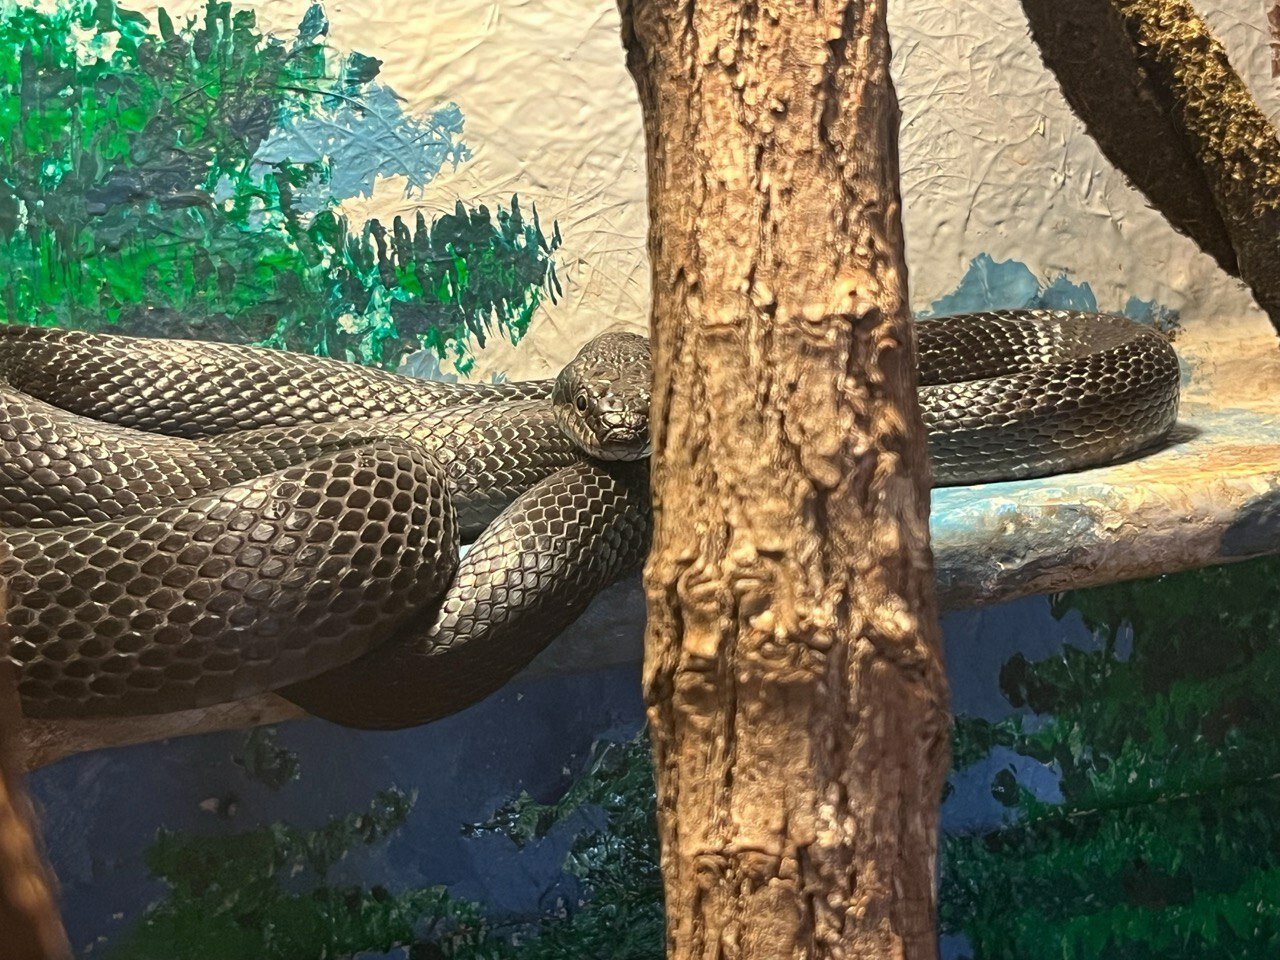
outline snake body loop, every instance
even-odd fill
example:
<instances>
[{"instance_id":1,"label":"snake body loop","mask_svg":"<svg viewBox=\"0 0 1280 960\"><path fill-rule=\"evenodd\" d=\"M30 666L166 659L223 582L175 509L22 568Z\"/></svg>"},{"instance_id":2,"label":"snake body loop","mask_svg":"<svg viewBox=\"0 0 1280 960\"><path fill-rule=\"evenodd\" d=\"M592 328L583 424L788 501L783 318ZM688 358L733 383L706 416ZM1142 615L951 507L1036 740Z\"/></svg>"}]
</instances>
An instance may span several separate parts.
<instances>
[{"instance_id":1,"label":"snake body loop","mask_svg":"<svg viewBox=\"0 0 1280 960\"><path fill-rule=\"evenodd\" d=\"M643 561L649 537L647 466L648 347L639 336L613 334L593 340L555 380L473 386L429 383L337 361L248 347L9 327L0 329L0 529L9 545L0 565L13 604L9 616L26 712L41 717L144 713L196 707L277 690L317 715L356 727L402 727L443 716L493 692L583 611L594 595ZM1018 479L1109 463L1158 444L1177 420L1178 360L1164 336L1123 318L1055 311L1018 311L922 320L916 326L921 402L936 485Z\"/></svg>"},{"instance_id":2,"label":"snake body loop","mask_svg":"<svg viewBox=\"0 0 1280 960\"><path fill-rule=\"evenodd\" d=\"M981 313L916 321L920 393L935 486L1025 479L1105 465L1145 450L1165 437L1176 423L1179 398L1180 370L1177 355L1166 337L1150 327L1117 316L1046 310Z\"/></svg>"}]
</instances>

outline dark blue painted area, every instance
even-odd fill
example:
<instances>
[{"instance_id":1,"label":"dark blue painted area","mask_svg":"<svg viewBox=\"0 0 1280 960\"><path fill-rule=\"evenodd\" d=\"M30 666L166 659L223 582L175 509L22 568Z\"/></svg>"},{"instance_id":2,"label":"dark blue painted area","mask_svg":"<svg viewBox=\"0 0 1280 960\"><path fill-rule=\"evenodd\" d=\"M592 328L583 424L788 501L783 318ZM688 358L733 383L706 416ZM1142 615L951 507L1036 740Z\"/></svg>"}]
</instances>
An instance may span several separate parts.
<instances>
[{"instance_id":1,"label":"dark blue painted area","mask_svg":"<svg viewBox=\"0 0 1280 960\"><path fill-rule=\"evenodd\" d=\"M953 714L995 722L1013 716L1021 716L1026 729L1043 720L1026 707L1013 707L1000 689L1000 670L1017 654L1034 663L1058 656L1067 645L1086 651L1102 650L1102 640L1091 633L1074 610L1060 619L1053 615L1046 597L1032 597L994 606L946 614L941 618ZM942 807L942 826L945 831L990 830L1008 822L1011 810L994 796L991 789L996 775L1007 768L1019 783L1043 802L1060 802L1059 772L1052 766L997 746L979 762L951 772L949 794ZM1120 660L1127 658L1132 635L1123 630L1113 653Z\"/></svg>"},{"instance_id":2,"label":"dark blue painted area","mask_svg":"<svg viewBox=\"0 0 1280 960\"><path fill-rule=\"evenodd\" d=\"M643 720L638 668L618 669L516 684L471 709L419 729L394 732L352 731L315 720L281 726L277 742L298 755L302 777L276 792L253 780L232 759L244 742L244 733L217 734L102 752L65 760L33 774L30 787L42 814L49 855L61 883L65 918L74 945L79 949L127 930L143 909L163 894L164 887L150 877L142 858L159 828L196 833L238 833L280 821L307 828L366 807L376 792L394 786L418 796L407 822L387 843L354 850L332 873L334 881L384 885L391 890L447 884L458 897L479 900L499 914L532 915L552 906L568 882L560 867L581 820L562 823L543 841L520 849L502 835L463 836L463 825L485 820L505 801L523 790L540 800L553 800L581 769L595 739L629 739Z\"/></svg>"},{"instance_id":3,"label":"dark blue painted area","mask_svg":"<svg viewBox=\"0 0 1280 960\"><path fill-rule=\"evenodd\" d=\"M365 807L376 792L395 786L418 797L405 825L386 842L354 849L330 874L333 882L385 886L392 891L444 884L458 897L483 903L496 915L527 917L543 913L575 889L561 867L572 838L586 823L582 813L555 827L546 839L519 849L501 834L463 835L463 825L484 820L522 789L541 801L554 800L583 768L595 740L630 738L644 723L637 666L520 682L462 713L422 728L388 733L346 730L317 720L281 725L276 742L297 755L301 777L276 791L253 779L234 760L245 742L244 732L214 734L69 758L35 774L30 783L42 812L50 857L61 881L66 919L74 943L81 949L123 933L166 889L149 875L142 856L160 828L196 834L239 833L280 821L306 828ZM1056 620L1043 597L947 615L942 622L955 712L995 720L1016 713L998 690L999 668L1017 652L1034 661L1051 657L1068 645L1092 649L1096 642L1075 615ZM953 831L986 828L1005 822L1010 812L990 792L997 772L1013 768L1020 782L1046 801L1057 797L1057 772L1026 757L996 750L985 760L953 775L943 826Z\"/></svg>"},{"instance_id":4,"label":"dark blue painted area","mask_svg":"<svg viewBox=\"0 0 1280 960\"><path fill-rule=\"evenodd\" d=\"M1001 666L1018 652L1031 661L1044 659L1059 652L1068 644L1091 649L1094 641L1077 614L1072 613L1060 620L1054 617L1045 598L1033 597L998 605L943 614L942 622L948 674L951 685L951 706L954 713L978 717L994 722L1015 714L1029 715L1028 711L1013 709L1000 690L998 680Z\"/></svg>"},{"instance_id":5,"label":"dark blue painted area","mask_svg":"<svg viewBox=\"0 0 1280 960\"><path fill-rule=\"evenodd\" d=\"M951 934L940 936L939 941L939 952L940 960L971 960L972 954L972 947L968 939L962 935Z\"/></svg>"},{"instance_id":6,"label":"dark blue painted area","mask_svg":"<svg viewBox=\"0 0 1280 960\"><path fill-rule=\"evenodd\" d=\"M1280 490L1271 489L1241 507L1235 520L1222 536L1220 550L1224 558L1245 558L1273 552L1276 544L1280 542Z\"/></svg>"},{"instance_id":7,"label":"dark blue painted area","mask_svg":"<svg viewBox=\"0 0 1280 960\"><path fill-rule=\"evenodd\" d=\"M948 832L989 831L1018 820L1016 811L998 801L991 790L1001 771L1010 772L1019 786L1027 790L1040 802L1061 803L1063 799L1059 784L1060 772L1054 767L998 745L983 759L960 770L953 771L949 779L951 791L942 807L942 827Z\"/></svg>"}]
</instances>

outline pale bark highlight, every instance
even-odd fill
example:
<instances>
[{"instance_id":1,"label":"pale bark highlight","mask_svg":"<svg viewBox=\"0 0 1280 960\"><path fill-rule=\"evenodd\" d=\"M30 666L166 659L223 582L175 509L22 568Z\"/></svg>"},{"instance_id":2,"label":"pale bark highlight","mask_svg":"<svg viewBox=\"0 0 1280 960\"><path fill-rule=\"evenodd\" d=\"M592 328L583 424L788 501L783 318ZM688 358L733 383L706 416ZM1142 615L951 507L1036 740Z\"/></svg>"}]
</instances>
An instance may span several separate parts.
<instances>
[{"instance_id":1,"label":"pale bark highlight","mask_svg":"<svg viewBox=\"0 0 1280 960\"><path fill-rule=\"evenodd\" d=\"M671 958L928 958L936 955L934 875L938 800L947 765L947 713L928 540L929 478L915 391L913 338L907 309L897 170L897 105L888 74L889 48L882 0L793 4L621 0L625 43L644 109L648 142L653 280L655 544L644 576L649 604L645 683L659 784L659 810Z\"/></svg>"}]
</instances>

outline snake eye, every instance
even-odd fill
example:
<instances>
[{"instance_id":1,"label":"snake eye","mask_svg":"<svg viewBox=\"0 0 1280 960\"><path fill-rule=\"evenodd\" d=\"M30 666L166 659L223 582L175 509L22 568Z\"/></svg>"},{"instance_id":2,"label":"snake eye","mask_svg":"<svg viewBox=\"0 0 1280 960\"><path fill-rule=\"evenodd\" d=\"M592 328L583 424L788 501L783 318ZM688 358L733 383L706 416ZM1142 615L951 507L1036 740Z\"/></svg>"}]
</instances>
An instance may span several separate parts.
<instances>
[{"instance_id":1,"label":"snake eye","mask_svg":"<svg viewBox=\"0 0 1280 960\"><path fill-rule=\"evenodd\" d=\"M574 405L578 413L585 414L587 411L588 405L588 401L585 394L580 394L575 398Z\"/></svg>"}]
</instances>

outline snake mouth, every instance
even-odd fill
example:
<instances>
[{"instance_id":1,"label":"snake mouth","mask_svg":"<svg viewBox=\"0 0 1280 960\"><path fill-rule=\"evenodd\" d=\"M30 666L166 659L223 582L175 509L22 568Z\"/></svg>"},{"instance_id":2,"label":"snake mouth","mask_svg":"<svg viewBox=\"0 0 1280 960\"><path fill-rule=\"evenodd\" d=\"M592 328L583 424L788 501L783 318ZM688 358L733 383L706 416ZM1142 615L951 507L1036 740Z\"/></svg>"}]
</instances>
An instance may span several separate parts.
<instances>
[{"instance_id":1,"label":"snake mouth","mask_svg":"<svg viewBox=\"0 0 1280 960\"><path fill-rule=\"evenodd\" d=\"M635 460L642 459L650 455L651 445L647 430L639 431L628 428L614 428L601 433L594 455L603 460Z\"/></svg>"}]
</instances>

